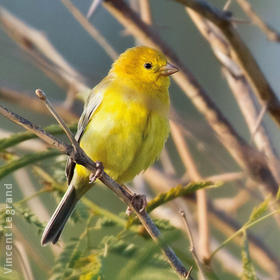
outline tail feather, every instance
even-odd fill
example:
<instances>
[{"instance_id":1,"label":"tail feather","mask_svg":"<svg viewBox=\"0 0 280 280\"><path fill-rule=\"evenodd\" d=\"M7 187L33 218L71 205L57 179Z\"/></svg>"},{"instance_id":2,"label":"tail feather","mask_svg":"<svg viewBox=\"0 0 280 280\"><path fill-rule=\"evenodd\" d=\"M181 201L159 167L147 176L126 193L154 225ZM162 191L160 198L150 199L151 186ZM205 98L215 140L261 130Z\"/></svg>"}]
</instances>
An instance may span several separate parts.
<instances>
[{"instance_id":1,"label":"tail feather","mask_svg":"<svg viewBox=\"0 0 280 280\"><path fill-rule=\"evenodd\" d=\"M68 219L73 211L78 200L75 189L72 185L70 185L67 190L55 211L47 225L42 235L41 242L42 247L51 241L54 245L58 240Z\"/></svg>"}]
</instances>

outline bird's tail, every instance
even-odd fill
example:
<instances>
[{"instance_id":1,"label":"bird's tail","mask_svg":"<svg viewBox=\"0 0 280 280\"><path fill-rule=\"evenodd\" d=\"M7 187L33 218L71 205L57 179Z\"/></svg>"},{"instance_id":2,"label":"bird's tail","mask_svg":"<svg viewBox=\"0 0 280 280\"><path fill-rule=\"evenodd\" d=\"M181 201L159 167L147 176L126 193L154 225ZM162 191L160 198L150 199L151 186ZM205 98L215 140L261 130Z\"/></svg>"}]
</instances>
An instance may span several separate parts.
<instances>
[{"instance_id":1,"label":"bird's tail","mask_svg":"<svg viewBox=\"0 0 280 280\"><path fill-rule=\"evenodd\" d=\"M52 216L45 229L42 235L41 241L41 245L43 246L47 244L48 242L52 242L54 244L57 242L67 221L74 209L79 199L77 196L74 186L70 185L67 190L55 211Z\"/></svg>"}]
</instances>

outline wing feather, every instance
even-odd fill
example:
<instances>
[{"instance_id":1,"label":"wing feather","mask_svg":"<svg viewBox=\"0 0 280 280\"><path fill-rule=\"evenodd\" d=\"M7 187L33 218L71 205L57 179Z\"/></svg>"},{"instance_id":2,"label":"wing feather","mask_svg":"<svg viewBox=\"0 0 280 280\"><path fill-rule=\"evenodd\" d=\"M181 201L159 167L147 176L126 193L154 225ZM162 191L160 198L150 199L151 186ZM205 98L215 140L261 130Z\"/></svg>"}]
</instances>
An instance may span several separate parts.
<instances>
[{"instance_id":1,"label":"wing feather","mask_svg":"<svg viewBox=\"0 0 280 280\"><path fill-rule=\"evenodd\" d=\"M89 97L86 103L85 103L83 112L79 120L77 130L75 137L75 139L79 142L92 116L99 106L103 100L104 90L100 90L98 91L94 94L95 90L95 88L92 93ZM68 184L69 185L72 179L76 163L74 162L68 157L65 170L67 178Z\"/></svg>"}]
</instances>

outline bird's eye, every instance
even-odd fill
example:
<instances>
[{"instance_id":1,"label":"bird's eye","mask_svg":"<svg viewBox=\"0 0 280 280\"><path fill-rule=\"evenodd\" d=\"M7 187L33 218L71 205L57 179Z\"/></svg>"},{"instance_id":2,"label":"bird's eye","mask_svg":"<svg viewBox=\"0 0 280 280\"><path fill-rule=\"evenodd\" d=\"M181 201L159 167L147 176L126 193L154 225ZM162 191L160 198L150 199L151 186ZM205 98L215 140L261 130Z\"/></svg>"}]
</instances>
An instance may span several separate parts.
<instances>
[{"instance_id":1,"label":"bird's eye","mask_svg":"<svg viewBox=\"0 0 280 280\"><path fill-rule=\"evenodd\" d=\"M146 69L151 69L152 68L152 64L150 63L145 63L144 66Z\"/></svg>"}]
</instances>

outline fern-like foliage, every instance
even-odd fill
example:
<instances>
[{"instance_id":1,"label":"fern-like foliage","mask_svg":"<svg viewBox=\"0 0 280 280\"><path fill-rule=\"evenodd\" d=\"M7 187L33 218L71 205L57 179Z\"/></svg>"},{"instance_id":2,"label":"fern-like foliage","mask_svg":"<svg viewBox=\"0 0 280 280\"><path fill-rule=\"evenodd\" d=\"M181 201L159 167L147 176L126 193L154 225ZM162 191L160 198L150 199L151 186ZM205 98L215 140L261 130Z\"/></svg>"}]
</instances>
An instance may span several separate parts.
<instances>
[{"instance_id":1,"label":"fern-like foliage","mask_svg":"<svg viewBox=\"0 0 280 280\"><path fill-rule=\"evenodd\" d=\"M26 222L33 225L37 230L39 235L41 235L43 231L45 226L39 219L30 209L20 205L15 204L14 206L16 213L22 216Z\"/></svg>"},{"instance_id":2,"label":"fern-like foliage","mask_svg":"<svg viewBox=\"0 0 280 280\"><path fill-rule=\"evenodd\" d=\"M244 280L258 280L253 263L250 256L248 243L246 231L244 229L243 234L243 240L242 257L242 262L243 270L241 279Z\"/></svg>"}]
</instances>

